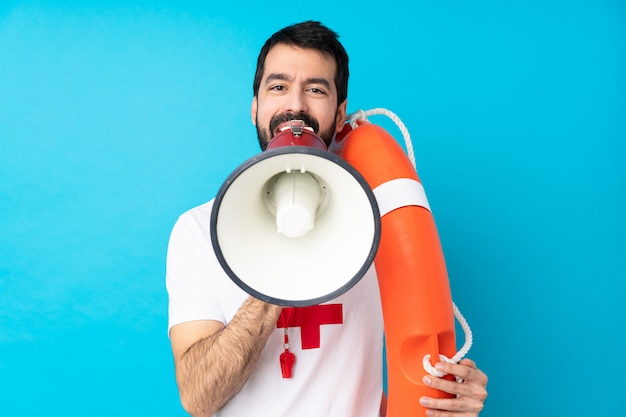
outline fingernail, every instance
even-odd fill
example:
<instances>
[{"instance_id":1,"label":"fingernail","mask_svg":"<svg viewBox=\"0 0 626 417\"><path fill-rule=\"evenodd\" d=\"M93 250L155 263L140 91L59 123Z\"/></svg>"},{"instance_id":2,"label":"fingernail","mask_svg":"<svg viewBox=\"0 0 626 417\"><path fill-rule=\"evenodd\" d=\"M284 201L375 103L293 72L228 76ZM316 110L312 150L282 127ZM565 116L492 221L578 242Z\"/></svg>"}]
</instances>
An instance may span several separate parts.
<instances>
[{"instance_id":1,"label":"fingernail","mask_svg":"<svg viewBox=\"0 0 626 417\"><path fill-rule=\"evenodd\" d=\"M428 406L429 404L429 399L425 397L421 397L419 401L422 406Z\"/></svg>"},{"instance_id":2,"label":"fingernail","mask_svg":"<svg viewBox=\"0 0 626 417\"><path fill-rule=\"evenodd\" d=\"M442 362L441 364L440 362L436 364L435 367L437 370L442 371L443 371L443 367L444 369Z\"/></svg>"},{"instance_id":3,"label":"fingernail","mask_svg":"<svg viewBox=\"0 0 626 417\"><path fill-rule=\"evenodd\" d=\"M430 377L427 375L423 377L423 382L427 385L431 385L432 381Z\"/></svg>"}]
</instances>

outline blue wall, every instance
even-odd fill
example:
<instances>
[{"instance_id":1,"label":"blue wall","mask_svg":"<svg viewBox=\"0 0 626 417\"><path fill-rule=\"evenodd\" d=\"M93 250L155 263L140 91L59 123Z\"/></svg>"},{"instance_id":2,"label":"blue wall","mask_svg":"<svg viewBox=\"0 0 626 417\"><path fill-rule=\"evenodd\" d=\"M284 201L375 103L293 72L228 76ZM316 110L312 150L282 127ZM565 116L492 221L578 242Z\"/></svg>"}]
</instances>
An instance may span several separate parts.
<instances>
[{"instance_id":1,"label":"blue wall","mask_svg":"<svg viewBox=\"0 0 626 417\"><path fill-rule=\"evenodd\" d=\"M351 56L350 111L383 106L397 113L411 130L419 169L437 220L449 267L453 296L474 329L475 343L470 355L490 375L489 396L484 416L622 416L626 414L624 346L626 250L626 5L621 1L536 1L516 2L448 0L372 6L324 1L287 8L270 3L203 5L212 2L112 1L2 2L0 16L0 416L58 415L63 416L184 416L178 400L166 331L165 254L170 229L180 212L210 199L229 172L258 150L249 112L255 56L266 37L282 26L309 18L319 19L339 32Z\"/></svg>"}]
</instances>

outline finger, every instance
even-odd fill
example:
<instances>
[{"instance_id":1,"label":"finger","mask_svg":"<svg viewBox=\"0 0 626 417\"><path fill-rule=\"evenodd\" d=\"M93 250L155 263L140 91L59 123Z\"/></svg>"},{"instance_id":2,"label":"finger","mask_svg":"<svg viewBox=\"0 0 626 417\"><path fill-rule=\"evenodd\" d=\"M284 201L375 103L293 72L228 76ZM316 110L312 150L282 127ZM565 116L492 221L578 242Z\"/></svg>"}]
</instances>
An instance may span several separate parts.
<instances>
[{"instance_id":1,"label":"finger","mask_svg":"<svg viewBox=\"0 0 626 417\"><path fill-rule=\"evenodd\" d=\"M472 368L477 369L477 365L476 364L473 360L467 358L460 360L459 364L471 367Z\"/></svg>"},{"instance_id":2,"label":"finger","mask_svg":"<svg viewBox=\"0 0 626 417\"><path fill-rule=\"evenodd\" d=\"M465 416L476 415L483 409L483 403L474 399L461 397L459 398L443 398L421 397L420 400L420 405L427 408L427 415L432 416Z\"/></svg>"},{"instance_id":3,"label":"finger","mask_svg":"<svg viewBox=\"0 0 626 417\"><path fill-rule=\"evenodd\" d=\"M487 382L488 380L486 375L481 370L477 368L474 362L468 359L465 359L457 364L443 362L436 364L435 368L445 373L453 375L469 383L476 384L486 387Z\"/></svg>"},{"instance_id":4,"label":"finger","mask_svg":"<svg viewBox=\"0 0 626 417\"><path fill-rule=\"evenodd\" d=\"M481 396L481 386L476 387L476 384L466 383L460 383L454 380L450 380L426 375L423 379L424 384L440 391L459 397L463 396L472 397L472 398Z\"/></svg>"},{"instance_id":5,"label":"finger","mask_svg":"<svg viewBox=\"0 0 626 417\"><path fill-rule=\"evenodd\" d=\"M460 412L462 405L455 401L451 399L446 399L427 397L420 397L420 405L428 408L427 416L437 415L433 411L449 411Z\"/></svg>"}]
</instances>

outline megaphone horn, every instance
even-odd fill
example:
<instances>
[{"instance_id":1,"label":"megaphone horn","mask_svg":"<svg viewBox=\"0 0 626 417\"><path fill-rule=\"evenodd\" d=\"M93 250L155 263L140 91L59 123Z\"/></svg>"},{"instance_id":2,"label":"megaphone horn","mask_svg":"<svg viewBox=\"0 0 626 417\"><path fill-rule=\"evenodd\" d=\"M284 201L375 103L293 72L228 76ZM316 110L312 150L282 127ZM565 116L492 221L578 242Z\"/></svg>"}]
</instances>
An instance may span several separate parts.
<instances>
[{"instance_id":1,"label":"megaphone horn","mask_svg":"<svg viewBox=\"0 0 626 417\"><path fill-rule=\"evenodd\" d=\"M277 134L270 142L265 151L247 160L232 172L217 192L211 214L210 231L214 251L223 269L240 288L259 299L282 306L303 306L319 304L335 298L356 284L367 271L373 262L380 240L380 216L374 195L364 178L350 165L338 156L329 152L321 138L305 127L303 121L293 121L290 127Z\"/></svg>"}]
</instances>

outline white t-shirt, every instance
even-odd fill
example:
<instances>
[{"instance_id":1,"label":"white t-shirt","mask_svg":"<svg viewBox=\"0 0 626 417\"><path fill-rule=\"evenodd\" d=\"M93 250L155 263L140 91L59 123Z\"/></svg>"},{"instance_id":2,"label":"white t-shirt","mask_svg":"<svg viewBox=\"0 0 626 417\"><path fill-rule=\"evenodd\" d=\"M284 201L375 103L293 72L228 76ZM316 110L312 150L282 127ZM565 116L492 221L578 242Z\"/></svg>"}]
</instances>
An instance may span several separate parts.
<instances>
[{"instance_id":1,"label":"white t-shirt","mask_svg":"<svg viewBox=\"0 0 626 417\"><path fill-rule=\"evenodd\" d=\"M270 337L253 372L241 391L215 415L222 417L272 416L327 417L378 417L382 392L383 320L377 279L373 265L363 278L347 292L320 307L331 312L331 318L323 324L304 325L294 322L287 328L290 350L296 357L292 378L282 378L279 356L283 351L284 328L277 328ZM169 298L169 328L179 323L196 320L216 320L228 324L249 295L231 281L216 259L211 243L209 224L213 200L182 214L172 230L168 249L166 281Z\"/></svg>"}]
</instances>

